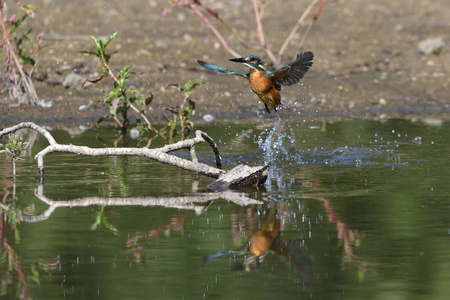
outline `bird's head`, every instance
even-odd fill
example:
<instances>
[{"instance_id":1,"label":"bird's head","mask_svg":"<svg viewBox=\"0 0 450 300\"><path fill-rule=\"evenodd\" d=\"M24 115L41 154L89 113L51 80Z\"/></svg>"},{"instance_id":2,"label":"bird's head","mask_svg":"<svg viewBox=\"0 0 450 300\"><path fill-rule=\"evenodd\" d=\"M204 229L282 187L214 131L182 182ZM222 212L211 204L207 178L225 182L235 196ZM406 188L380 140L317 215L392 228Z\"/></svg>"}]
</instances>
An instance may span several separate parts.
<instances>
[{"instance_id":1,"label":"bird's head","mask_svg":"<svg viewBox=\"0 0 450 300\"><path fill-rule=\"evenodd\" d=\"M247 66L254 69L264 69L263 63L259 57L255 55L250 55L240 58L229 59L231 60L230 61L242 63Z\"/></svg>"}]
</instances>

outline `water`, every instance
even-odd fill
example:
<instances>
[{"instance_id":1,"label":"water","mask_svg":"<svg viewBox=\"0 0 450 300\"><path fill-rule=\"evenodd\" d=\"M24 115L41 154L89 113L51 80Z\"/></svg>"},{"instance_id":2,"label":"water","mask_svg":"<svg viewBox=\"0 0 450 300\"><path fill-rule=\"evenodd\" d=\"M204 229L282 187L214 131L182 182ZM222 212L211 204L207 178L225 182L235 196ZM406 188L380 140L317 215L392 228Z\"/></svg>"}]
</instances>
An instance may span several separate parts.
<instances>
[{"instance_id":1,"label":"water","mask_svg":"<svg viewBox=\"0 0 450 300\"><path fill-rule=\"evenodd\" d=\"M11 164L1 155L0 160L0 177L2 204L0 262L1 298L62 299L272 299L276 297L286 299L447 299L450 289L450 201L448 194L450 145L449 122L430 126L424 123L393 120L388 122L354 121L332 123L310 122L299 123L281 122L264 126L249 124L219 124L200 127L217 141L227 169L239 163L271 166L268 180L264 188L248 193L247 197L264 204L241 205L225 200L226 195L217 195L206 188L212 179L201 177L197 183L193 174L141 158L131 157L110 157L96 158L54 153L45 158L46 174L44 185L40 185L33 155L46 146L46 141L38 135L30 154L18 162L16 180L11 177ZM115 138L109 127L81 132L52 130L57 142L100 147L111 146ZM249 240L270 235L271 249L258 264L244 251ZM214 158L207 146L197 148L201 160L213 166ZM118 142L118 146L143 146L136 141L126 139ZM160 146L162 142L157 140L151 146Z\"/></svg>"}]
</instances>

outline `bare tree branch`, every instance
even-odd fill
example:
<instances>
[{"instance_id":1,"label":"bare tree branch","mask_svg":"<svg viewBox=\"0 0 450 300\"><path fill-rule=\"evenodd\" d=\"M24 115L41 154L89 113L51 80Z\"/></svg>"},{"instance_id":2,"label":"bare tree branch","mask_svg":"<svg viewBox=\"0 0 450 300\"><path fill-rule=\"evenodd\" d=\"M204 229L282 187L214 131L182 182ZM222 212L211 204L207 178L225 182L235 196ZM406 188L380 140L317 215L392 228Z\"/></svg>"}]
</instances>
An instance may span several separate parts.
<instances>
[{"instance_id":1,"label":"bare tree branch","mask_svg":"<svg viewBox=\"0 0 450 300\"><path fill-rule=\"evenodd\" d=\"M91 148L86 146L66 145L57 143L50 133L45 129L31 122L21 123L12 127L0 131L0 137L24 128L29 128L35 130L44 135L50 145L45 148L36 154L39 174L43 177L44 173L44 156L53 152L64 152L90 156L137 156L146 157L170 165L218 179L209 186L214 190L223 190L231 187L243 185L258 185L264 183L267 177L267 166L248 167L250 166L240 165L229 171L220 170L221 165L220 156L216 144L212 138L202 131L197 130L195 138L182 141L159 148L154 149L142 148ZM215 168L199 162L195 154L194 145L208 142L213 149L216 159L216 163L219 168ZM189 149L191 155L192 161L190 161L167 153L182 149Z\"/></svg>"},{"instance_id":2,"label":"bare tree branch","mask_svg":"<svg viewBox=\"0 0 450 300\"><path fill-rule=\"evenodd\" d=\"M292 30L281 47L278 53L277 60L278 64L281 60L281 58L285 50L296 33L301 25L303 24L304 20L308 14L309 14L312 9L314 5L316 5L319 0L313 0L307 8L303 13ZM307 34L303 35L307 37Z\"/></svg>"},{"instance_id":3,"label":"bare tree branch","mask_svg":"<svg viewBox=\"0 0 450 300\"><path fill-rule=\"evenodd\" d=\"M257 36L259 39L261 48L265 50L267 54L274 64L278 65L279 63L277 59L265 42L264 33L262 26L261 20L262 18L262 14L264 11L264 4L262 4L262 8L260 10L258 7L257 0L253 0L253 4L256 22L257 24Z\"/></svg>"}]
</instances>

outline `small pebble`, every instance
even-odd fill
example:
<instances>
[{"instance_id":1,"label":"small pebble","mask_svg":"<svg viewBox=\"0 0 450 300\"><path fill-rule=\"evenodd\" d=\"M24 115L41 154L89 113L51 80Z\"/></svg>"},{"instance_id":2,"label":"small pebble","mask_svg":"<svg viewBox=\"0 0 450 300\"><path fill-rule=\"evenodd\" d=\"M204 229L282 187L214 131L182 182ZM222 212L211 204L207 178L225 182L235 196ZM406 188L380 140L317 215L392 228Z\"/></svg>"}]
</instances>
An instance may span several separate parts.
<instances>
[{"instance_id":1,"label":"small pebble","mask_svg":"<svg viewBox=\"0 0 450 300\"><path fill-rule=\"evenodd\" d=\"M439 54L445 46L445 43L442 37L432 37L434 38L429 38L421 41L418 45L418 49L421 53L426 55L433 54Z\"/></svg>"},{"instance_id":2,"label":"small pebble","mask_svg":"<svg viewBox=\"0 0 450 300\"><path fill-rule=\"evenodd\" d=\"M73 72L68 74L62 84L63 87L68 88L74 88L81 89L82 86L86 79L86 76L84 76Z\"/></svg>"},{"instance_id":3,"label":"small pebble","mask_svg":"<svg viewBox=\"0 0 450 300\"><path fill-rule=\"evenodd\" d=\"M132 139L136 139L138 138L140 134L138 129L136 128L132 128L130 131L130 136Z\"/></svg>"},{"instance_id":4,"label":"small pebble","mask_svg":"<svg viewBox=\"0 0 450 300\"><path fill-rule=\"evenodd\" d=\"M49 108L53 106L53 101L49 100L50 101L40 100L39 104L40 106L45 108Z\"/></svg>"},{"instance_id":5,"label":"small pebble","mask_svg":"<svg viewBox=\"0 0 450 300\"><path fill-rule=\"evenodd\" d=\"M204 115L203 115L202 119L207 122L210 122L214 120L216 118L210 114L206 114Z\"/></svg>"},{"instance_id":6,"label":"small pebble","mask_svg":"<svg viewBox=\"0 0 450 300\"><path fill-rule=\"evenodd\" d=\"M159 39L157 41L156 39L154 43L156 47L163 49L167 49L168 47L167 43L163 40Z\"/></svg>"},{"instance_id":7,"label":"small pebble","mask_svg":"<svg viewBox=\"0 0 450 300\"><path fill-rule=\"evenodd\" d=\"M186 15L182 13L178 13L177 18L178 21L183 22L186 20Z\"/></svg>"}]
</instances>

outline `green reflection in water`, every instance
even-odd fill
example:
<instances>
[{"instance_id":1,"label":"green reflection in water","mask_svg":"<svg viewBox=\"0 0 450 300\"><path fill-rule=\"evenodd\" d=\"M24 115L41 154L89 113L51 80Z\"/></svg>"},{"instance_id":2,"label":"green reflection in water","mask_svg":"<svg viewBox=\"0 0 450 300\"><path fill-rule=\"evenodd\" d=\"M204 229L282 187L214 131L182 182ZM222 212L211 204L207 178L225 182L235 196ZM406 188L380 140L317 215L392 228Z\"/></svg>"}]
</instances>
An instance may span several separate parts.
<instances>
[{"instance_id":1,"label":"green reflection in water","mask_svg":"<svg viewBox=\"0 0 450 300\"><path fill-rule=\"evenodd\" d=\"M272 298L355 299L445 299L449 293L450 265L450 203L448 189L450 147L449 122L434 128L420 123L393 120L383 123L371 121L354 121L334 123L288 123L260 128L251 124L231 125L217 124L198 129L207 131L220 145L226 169L240 162L252 164L271 164L270 176L265 188L246 196L266 203L243 206L230 202L206 189L211 179L201 177L196 190L193 174L140 158L128 157L88 158L65 154L52 154L47 157L45 185L39 187L35 162L30 155L18 162L16 180L11 177L11 166L4 156L0 158L0 183L2 187L0 268L1 296L9 298L60 299L64 297L78 299L200 299L268 299ZM97 129L75 134L60 130L51 131L59 142L99 147L110 146L114 140L110 129ZM213 164L213 157L206 146L197 148L201 160ZM270 250L255 260L247 249L249 241L258 248L252 252ZM45 140L37 135L31 156L47 145ZM110 205L110 199L135 205ZM124 146L135 146L136 142L124 139Z\"/></svg>"}]
</instances>

